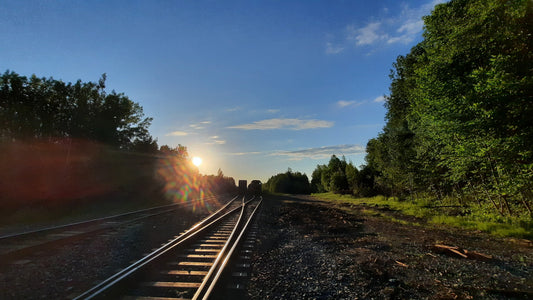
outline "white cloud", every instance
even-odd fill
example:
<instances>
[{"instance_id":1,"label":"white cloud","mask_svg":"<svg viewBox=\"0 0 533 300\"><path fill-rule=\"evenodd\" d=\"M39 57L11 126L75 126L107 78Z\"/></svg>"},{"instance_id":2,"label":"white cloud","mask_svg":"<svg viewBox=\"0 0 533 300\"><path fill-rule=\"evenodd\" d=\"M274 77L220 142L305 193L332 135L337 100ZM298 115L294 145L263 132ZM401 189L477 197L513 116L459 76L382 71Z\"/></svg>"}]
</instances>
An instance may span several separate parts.
<instances>
[{"instance_id":1,"label":"white cloud","mask_svg":"<svg viewBox=\"0 0 533 300\"><path fill-rule=\"evenodd\" d=\"M290 119L286 119L277 118L273 119L269 119L258 121L252 123L233 126L228 127L228 128L248 130L266 130L277 129L300 130L308 129L325 128L329 128L333 126L335 122L320 120L312 120Z\"/></svg>"},{"instance_id":2,"label":"white cloud","mask_svg":"<svg viewBox=\"0 0 533 300\"><path fill-rule=\"evenodd\" d=\"M381 95L383 96L379 96L377 97L372 101L378 103L386 101L385 100L385 96Z\"/></svg>"},{"instance_id":3,"label":"white cloud","mask_svg":"<svg viewBox=\"0 0 533 300\"><path fill-rule=\"evenodd\" d=\"M286 156L293 160L299 160L307 158L310 159L326 159L334 155L349 155L364 154L366 150L363 146L352 144L347 144L343 145L329 146L315 148L311 148L299 150L291 151L280 151L272 153L271 155L276 156Z\"/></svg>"},{"instance_id":4,"label":"white cloud","mask_svg":"<svg viewBox=\"0 0 533 300\"><path fill-rule=\"evenodd\" d=\"M350 107L355 107L361 105L365 103L364 101L360 102L356 101L351 101L339 100L341 101L337 101L337 106L341 108Z\"/></svg>"},{"instance_id":5,"label":"white cloud","mask_svg":"<svg viewBox=\"0 0 533 300\"><path fill-rule=\"evenodd\" d=\"M280 109L269 109L268 108L267 113L271 113L272 114L276 113L280 111Z\"/></svg>"},{"instance_id":6,"label":"white cloud","mask_svg":"<svg viewBox=\"0 0 533 300\"><path fill-rule=\"evenodd\" d=\"M187 136L189 133L182 131L175 131L173 132L171 132L164 135L166 136Z\"/></svg>"},{"instance_id":7,"label":"white cloud","mask_svg":"<svg viewBox=\"0 0 533 300\"><path fill-rule=\"evenodd\" d=\"M343 43L338 43L334 45L330 42L326 42L326 54L335 54L336 49L343 49L338 51L343 51L349 44L356 47L367 46L385 46L399 43L404 44L408 44L412 42L417 38L421 36L424 24L422 18L424 16L430 14L435 5L445 2L445 0L433 0L417 7L410 7L405 3L401 9L395 9L383 8L383 13L390 16L379 19L371 16L373 20L368 22L362 26L347 25L345 31L345 39ZM334 39L334 35L329 35L329 40ZM389 15L393 12L398 12L396 15Z\"/></svg>"},{"instance_id":8,"label":"white cloud","mask_svg":"<svg viewBox=\"0 0 533 300\"><path fill-rule=\"evenodd\" d=\"M190 127L197 130L199 129L203 129L207 127L205 125L211 124L211 121L201 121L203 122L199 122L195 124L190 124L189 127Z\"/></svg>"},{"instance_id":9,"label":"white cloud","mask_svg":"<svg viewBox=\"0 0 533 300\"><path fill-rule=\"evenodd\" d=\"M356 107L361 106L359 105L367 104L373 102L377 103L385 101L385 97L383 96L378 96L372 100L354 101L349 101L341 100L336 102L336 104L339 108Z\"/></svg>"},{"instance_id":10,"label":"white cloud","mask_svg":"<svg viewBox=\"0 0 533 300\"><path fill-rule=\"evenodd\" d=\"M422 19L413 19L405 22L397 31L399 33L415 34L421 31L422 31L424 23Z\"/></svg>"},{"instance_id":11,"label":"white cloud","mask_svg":"<svg viewBox=\"0 0 533 300\"><path fill-rule=\"evenodd\" d=\"M221 139L219 136L210 136L209 139L211 141L204 143L207 145L222 145L226 144L226 140Z\"/></svg>"},{"instance_id":12,"label":"white cloud","mask_svg":"<svg viewBox=\"0 0 533 300\"><path fill-rule=\"evenodd\" d=\"M236 107L226 109L227 112L233 112L241 110L241 107L238 106Z\"/></svg>"},{"instance_id":13,"label":"white cloud","mask_svg":"<svg viewBox=\"0 0 533 300\"><path fill-rule=\"evenodd\" d=\"M412 42L416 37L420 36L423 29L424 24L422 17L431 13L431 12L436 5L447 1L445 0L433 0L416 8L412 8L407 5L405 5L398 17L389 19L392 27L393 28L397 28L396 34L391 34L391 37L387 41L388 44L399 43L407 44Z\"/></svg>"},{"instance_id":14,"label":"white cloud","mask_svg":"<svg viewBox=\"0 0 533 300\"><path fill-rule=\"evenodd\" d=\"M356 28L353 26L347 26L347 34L348 32L347 39L350 40L355 40L355 43L357 46L374 44L375 43L388 38L388 35L382 31L381 26L381 22L372 22L361 28Z\"/></svg>"},{"instance_id":15,"label":"white cloud","mask_svg":"<svg viewBox=\"0 0 533 300\"><path fill-rule=\"evenodd\" d=\"M334 45L330 42L327 42L326 45L326 54L336 54L340 53L344 51L344 47L339 45Z\"/></svg>"},{"instance_id":16,"label":"white cloud","mask_svg":"<svg viewBox=\"0 0 533 300\"><path fill-rule=\"evenodd\" d=\"M337 102L337 105L342 108L343 107L349 106L357 102L355 101L347 101L341 100Z\"/></svg>"},{"instance_id":17,"label":"white cloud","mask_svg":"<svg viewBox=\"0 0 533 300\"><path fill-rule=\"evenodd\" d=\"M213 122L209 121L200 121L202 122L192 123L194 124L189 124L189 129L186 131L181 130L175 131L165 134L165 136L184 136L193 135L198 133L197 130L205 129L207 125L211 124Z\"/></svg>"},{"instance_id":18,"label":"white cloud","mask_svg":"<svg viewBox=\"0 0 533 300\"><path fill-rule=\"evenodd\" d=\"M253 155L261 154L261 152L238 152L236 153L225 153L225 155L236 156Z\"/></svg>"},{"instance_id":19,"label":"white cloud","mask_svg":"<svg viewBox=\"0 0 533 300\"><path fill-rule=\"evenodd\" d=\"M387 41L388 44L399 43L407 44L411 42L422 32L424 23L420 15L420 18L414 18L405 20L397 31L399 35L392 37L390 37Z\"/></svg>"}]
</instances>

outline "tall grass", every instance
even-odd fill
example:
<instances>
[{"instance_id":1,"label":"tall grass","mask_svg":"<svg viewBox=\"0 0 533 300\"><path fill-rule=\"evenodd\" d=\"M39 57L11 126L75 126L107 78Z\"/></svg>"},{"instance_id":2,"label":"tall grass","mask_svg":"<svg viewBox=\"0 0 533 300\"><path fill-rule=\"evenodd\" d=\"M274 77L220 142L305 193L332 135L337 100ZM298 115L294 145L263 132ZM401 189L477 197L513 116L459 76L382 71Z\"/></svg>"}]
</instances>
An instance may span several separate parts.
<instances>
[{"instance_id":1,"label":"tall grass","mask_svg":"<svg viewBox=\"0 0 533 300\"><path fill-rule=\"evenodd\" d=\"M378 208L386 208L400 212L406 215L413 216L424 219L431 224L445 225L470 230L478 230L498 236L533 239L533 220L527 216L517 217L503 216L494 213L494 210L487 206L473 206L469 207L461 205L458 199L450 198L445 198L437 203L431 199L427 197L412 198L403 200L397 198L381 196L366 198L356 198L349 195L341 195L330 193L321 193L317 194L313 194L316 198L340 204L362 205L367 209Z\"/></svg>"}]
</instances>

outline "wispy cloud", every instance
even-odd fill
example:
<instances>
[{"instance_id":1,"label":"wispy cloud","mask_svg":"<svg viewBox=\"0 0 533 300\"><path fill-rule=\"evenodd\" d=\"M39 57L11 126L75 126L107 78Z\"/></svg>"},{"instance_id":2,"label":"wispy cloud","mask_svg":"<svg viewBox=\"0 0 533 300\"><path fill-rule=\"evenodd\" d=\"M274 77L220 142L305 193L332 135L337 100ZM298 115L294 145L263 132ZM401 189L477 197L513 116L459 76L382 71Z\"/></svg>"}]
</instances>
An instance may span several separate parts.
<instances>
[{"instance_id":1,"label":"wispy cloud","mask_svg":"<svg viewBox=\"0 0 533 300\"><path fill-rule=\"evenodd\" d=\"M281 110L279 109L267 109L267 113L273 114L276 113L277 113Z\"/></svg>"},{"instance_id":2,"label":"wispy cloud","mask_svg":"<svg viewBox=\"0 0 533 300\"><path fill-rule=\"evenodd\" d=\"M424 23L421 19L411 19L406 21L405 21L403 25L397 30L397 35L391 37L387 39L387 44L400 43L407 44L413 41L416 37L422 31Z\"/></svg>"},{"instance_id":3,"label":"wispy cloud","mask_svg":"<svg viewBox=\"0 0 533 300\"><path fill-rule=\"evenodd\" d=\"M351 144L346 144L344 145L328 146L315 148L311 148L299 150L291 151L278 151L271 154L271 155L276 156L286 156L293 160L299 160L307 158L310 159L326 159L330 157L335 154L338 155L352 155L361 154L365 153L365 147L359 145Z\"/></svg>"},{"instance_id":4,"label":"wispy cloud","mask_svg":"<svg viewBox=\"0 0 533 300\"><path fill-rule=\"evenodd\" d=\"M333 126L335 122L321 120L317 120L287 119L275 118L273 119L269 119L258 121L252 123L233 126L227 127L232 129L255 130L266 130L279 129L296 130L300 130L322 128L329 128Z\"/></svg>"},{"instance_id":5,"label":"wispy cloud","mask_svg":"<svg viewBox=\"0 0 533 300\"><path fill-rule=\"evenodd\" d=\"M341 100L336 102L337 106L341 108L351 107L355 107L361 105L365 103L365 101L349 101Z\"/></svg>"},{"instance_id":6,"label":"wispy cloud","mask_svg":"<svg viewBox=\"0 0 533 300\"><path fill-rule=\"evenodd\" d=\"M237 152L235 153L225 153L225 155L234 156L239 156L250 155L254 155L261 154L261 152Z\"/></svg>"},{"instance_id":7,"label":"wispy cloud","mask_svg":"<svg viewBox=\"0 0 533 300\"><path fill-rule=\"evenodd\" d=\"M422 17L429 14L436 4L446 2L446 0L431 0L425 4L415 7L411 7L406 4L404 4L401 10L397 10L389 9L385 7L382 11L388 14L393 11L400 11L397 15L372 20L361 26L357 26L350 24L345 27L345 38L344 43L338 43L335 47L329 40L326 44L326 54L336 54L342 51L351 45L352 47L373 46L383 46L395 44L408 44L412 42L421 35L423 28L423 22ZM343 49L337 52L333 50L336 49Z\"/></svg>"},{"instance_id":8,"label":"wispy cloud","mask_svg":"<svg viewBox=\"0 0 533 300\"><path fill-rule=\"evenodd\" d=\"M379 103L384 102L386 100L385 96L382 95L377 97L371 102Z\"/></svg>"},{"instance_id":9,"label":"wispy cloud","mask_svg":"<svg viewBox=\"0 0 533 300\"><path fill-rule=\"evenodd\" d=\"M214 140L213 143L219 145L227 144L226 143L226 141L224 140Z\"/></svg>"},{"instance_id":10,"label":"wispy cloud","mask_svg":"<svg viewBox=\"0 0 533 300\"><path fill-rule=\"evenodd\" d=\"M190 134L184 131L174 131L166 134L164 135L166 136L186 136Z\"/></svg>"},{"instance_id":11,"label":"wispy cloud","mask_svg":"<svg viewBox=\"0 0 533 300\"><path fill-rule=\"evenodd\" d=\"M336 102L336 106L340 108L350 108L357 107L361 105L372 103L379 103L385 101L385 97L382 95L377 97L372 100L355 101L355 100L352 101L340 100Z\"/></svg>"},{"instance_id":12,"label":"wispy cloud","mask_svg":"<svg viewBox=\"0 0 533 300\"><path fill-rule=\"evenodd\" d=\"M188 125L188 129L184 130L179 130L175 131L165 134L165 136L186 136L191 135L198 134L197 130L205 129L207 125L211 124L213 122L209 121L203 121L191 124Z\"/></svg>"},{"instance_id":13,"label":"wispy cloud","mask_svg":"<svg viewBox=\"0 0 533 300\"><path fill-rule=\"evenodd\" d=\"M203 122L199 122L195 124L191 124L188 126L194 129L203 129L207 126L205 125L211 124L211 121L201 121Z\"/></svg>"},{"instance_id":14,"label":"wispy cloud","mask_svg":"<svg viewBox=\"0 0 533 300\"><path fill-rule=\"evenodd\" d=\"M222 145L226 144L226 140L213 140L209 141L203 144L208 145Z\"/></svg>"},{"instance_id":15,"label":"wispy cloud","mask_svg":"<svg viewBox=\"0 0 533 300\"><path fill-rule=\"evenodd\" d=\"M208 139L210 140L204 144L206 145L222 145L226 144L226 140L222 139L218 136L210 136Z\"/></svg>"},{"instance_id":16,"label":"wispy cloud","mask_svg":"<svg viewBox=\"0 0 533 300\"><path fill-rule=\"evenodd\" d=\"M326 54L336 54L340 53L344 51L344 47L340 45L335 45L332 43L331 42L327 42L326 45Z\"/></svg>"},{"instance_id":17,"label":"wispy cloud","mask_svg":"<svg viewBox=\"0 0 533 300\"><path fill-rule=\"evenodd\" d=\"M228 112L233 112L241 110L241 107L237 106L236 107L228 108L225 110Z\"/></svg>"},{"instance_id":18,"label":"wispy cloud","mask_svg":"<svg viewBox=\"0 0 533 300\"><path fill-rule=\"evenodd\" d=\"M365 45L369 45L388 38L387 34L382 32L381 26L381 22L372 22L361 28L356 28L352 25L347 26L347 40L354 41L357 46Z\"/></svg>"}]
</instances>

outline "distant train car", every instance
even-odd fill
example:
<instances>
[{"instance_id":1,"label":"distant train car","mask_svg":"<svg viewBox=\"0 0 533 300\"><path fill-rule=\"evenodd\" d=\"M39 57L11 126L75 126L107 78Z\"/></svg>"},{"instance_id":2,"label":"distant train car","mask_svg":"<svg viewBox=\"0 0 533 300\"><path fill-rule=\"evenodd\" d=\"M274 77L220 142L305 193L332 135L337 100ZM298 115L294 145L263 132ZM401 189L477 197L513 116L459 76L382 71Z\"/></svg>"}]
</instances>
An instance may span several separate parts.
<instances>
[{"instance_id":1,"label":"distant train car","mask_svg":"<svg viewBox=\"0 0 533 300\"><path fill-rule=\"evenodd\" d=\"M248 193L252 195L261 195L262 191L262 184L260 180L252 180L249 186L248 187Z\"/></svg>"},{"instance_id":2,"label":"distant train car","mask_svg":"<svg viewBox=\"0 0 533 300\"><path fill-rule=\"evenodd\" d=\"M238 188L239 190L239 194L241 195L245 195L247 191L247 180L239 180Z\"/></svg>"}]
</instances>

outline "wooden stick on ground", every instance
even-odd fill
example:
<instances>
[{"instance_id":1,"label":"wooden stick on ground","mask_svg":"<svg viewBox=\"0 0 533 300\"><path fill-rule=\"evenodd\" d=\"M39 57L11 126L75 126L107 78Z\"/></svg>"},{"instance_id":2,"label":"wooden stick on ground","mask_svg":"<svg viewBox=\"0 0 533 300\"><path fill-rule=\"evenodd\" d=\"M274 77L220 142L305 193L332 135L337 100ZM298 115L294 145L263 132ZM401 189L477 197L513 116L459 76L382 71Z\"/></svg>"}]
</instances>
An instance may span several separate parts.
<instances>
[{"instance_id":1,"label":"wooden stick on ground","mask_svg":"<svg viewBox=\"0 0 533 300\"><path fill-rule=\"evenodd\" d=\"M473 251L469 251L465 249L463 249L457 246L451 246L439 244L434 244L433 249L435 252L447 254L451 254L465 258L483 260L488 260L492 259L492 256L484 254L479 252Z\"/></svg>"}]
</instances>

